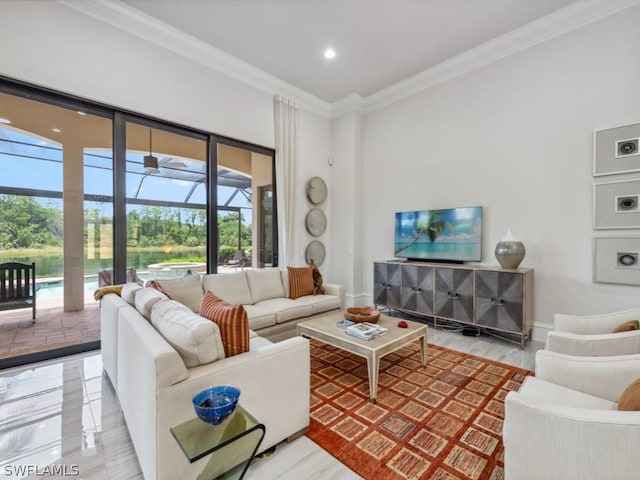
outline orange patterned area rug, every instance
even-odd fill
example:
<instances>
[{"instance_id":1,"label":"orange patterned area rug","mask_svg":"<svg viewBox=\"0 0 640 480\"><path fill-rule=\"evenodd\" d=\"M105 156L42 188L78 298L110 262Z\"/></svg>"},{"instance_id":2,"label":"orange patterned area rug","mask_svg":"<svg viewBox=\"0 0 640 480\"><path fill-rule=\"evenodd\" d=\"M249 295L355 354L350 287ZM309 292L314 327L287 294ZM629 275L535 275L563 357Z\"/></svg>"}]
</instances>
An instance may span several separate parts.
<instances>
[{"instance_id":1,"label":"orange patterned area rug","mask_svg":"<svg viewBox=\"0 0 640 480\"><path fill-rule=\"evenodd\" d=\"M429 479L434 480L503 480L503 448L501 438L504 415L504 399L509 390L517 390L529 371L429 344L427 369L421 366L418 342L412 343L381 359L377 404L368 402L369 390L366 359L313 340L311 346L311 424L307 436L362 477L369 480Z\"/></svg>"}]
</instances>

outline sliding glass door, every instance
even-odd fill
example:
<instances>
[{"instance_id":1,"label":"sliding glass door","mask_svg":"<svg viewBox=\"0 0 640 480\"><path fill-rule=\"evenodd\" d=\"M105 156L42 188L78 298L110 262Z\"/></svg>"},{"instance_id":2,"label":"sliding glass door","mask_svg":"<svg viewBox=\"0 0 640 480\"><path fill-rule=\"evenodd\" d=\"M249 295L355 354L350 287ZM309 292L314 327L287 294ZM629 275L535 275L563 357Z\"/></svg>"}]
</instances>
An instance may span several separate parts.
<instances>
[{"instance_id":1,"label":"sliding glass door","mask_svg":"<svg viewBox=\"0 0 640 480\"><path fill-rule=\"evenodd\" d=\"M178 278L189 273L215 273L243 268L268 268L277 266L275 150L137 115L0 77L0 261L36 262L37 302L36 323L16 317L0 323L0 355L6 355L3 345L13 350L17 345L34 352L36 339L43 341L41 351L71 344L98 346L100 337L98 307L93 295L97 287L133 281ZM86 309L91 314L77 316L72 323L65 315ZM21 326L20 336L12 336L15 323ZM54 318L47 309L58 309ZM4 321L12 313L1 312Z\"/></svg>"},{"instance_id":2,"label":"sliding glass door","mask_svg":"<svg viewBox=\"0 0 640 480\"><path fill-rule=\"evenodd\" d=\"M273 247L275 234L273 205L274 179L274 154L268 150L232 142L219 142L217 146L217 181L218 267L220 271L239 268L264 268L277 266L277 253Z\"/></svg>"},{"instance_id":3,"label":"sliding glass door","mask_svg":"<svg viewBox=\"0 0 640 480\"><path fill-rule=\"evenodd\" d=\"M207 137L173 131L163 130L159 125L135 123L129 120L126 124L126 252L127 280L168 279L181 277L188 273L203 273L207 271L206 255L207 239L207 194L206 189Z\"/></svg>"},{"instance_id":4,"label":"sliding glass door","mask_svg":"<svg viewBox=\"0 0 640 480\"><path fill-rule=\"evenodd\" d=\"M112 120L89 112L79 105L61 106L0 92L0 261L35 262L39 290L37 294L38 306L69 306L70 311L80 309L95 287L96 275L99 269L111 266L112 256L105 252L104 244L111 245L111 231L108 225L111 212L112 193L110 189L112 174ZM66 277L71 264L77 271ZM71 276L75 284L70 286Z\"/></svg>"}]
</instances>

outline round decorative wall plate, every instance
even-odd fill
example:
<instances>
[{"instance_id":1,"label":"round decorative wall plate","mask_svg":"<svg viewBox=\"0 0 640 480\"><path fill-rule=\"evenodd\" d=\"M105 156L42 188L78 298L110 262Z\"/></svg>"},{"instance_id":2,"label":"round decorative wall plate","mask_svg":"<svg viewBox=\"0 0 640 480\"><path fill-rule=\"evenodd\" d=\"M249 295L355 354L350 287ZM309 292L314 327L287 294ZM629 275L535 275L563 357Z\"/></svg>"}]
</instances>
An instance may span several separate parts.
<instances>
[{"instance_id":1,"label":"round decorative wall plate","mask_svg":"<svg viewBox=\"0 0 640 480\"><path fill-rule=\"evenodd\" d=\"M318 205L322 203L326 200L327 194L327 188L326 184L322 178L318 177L312 177L307 183L306 188L306 192L308 200L314 205Z\"/></svg>"},{"instance_id":2,"label":"round decorative wall plate","mask_svg":"<svg viewBox=\"0 0 640 480\"><path fill-rule=\"evenodd\" d=\"M327 223L326 217L324 213L321 209L317 208L312 208L307 214L305 220L307 231L312 235L316 237L320 235L325 231Z\"/></svg>"},{"instance_id":3,"label":"round decorative wall plate","mask_svg":"<svg viewBox=\"0 0 640 480\"><path fill-rule=\"evenodd\" d=\"M312 258L319 267L323 263L325 259L326 251L325 246L319 240L314 240L310 242L305 251L305 259L308 264Z\"/></svg>"}]
</instances>

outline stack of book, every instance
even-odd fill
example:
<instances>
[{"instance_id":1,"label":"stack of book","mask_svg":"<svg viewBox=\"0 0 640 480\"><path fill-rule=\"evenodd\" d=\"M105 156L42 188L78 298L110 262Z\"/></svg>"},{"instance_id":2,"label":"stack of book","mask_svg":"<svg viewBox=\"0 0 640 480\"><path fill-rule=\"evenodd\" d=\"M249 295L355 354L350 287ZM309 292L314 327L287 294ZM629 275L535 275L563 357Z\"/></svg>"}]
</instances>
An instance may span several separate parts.
<instances>
[{"instance_id":1,"label":"stack of book","mask_svg":"<svg viewBox=\"0 0 640 480\"><path fill-rule=\"evenodd\" d=\"M345 333L356 337L361 339L368 340L375 338L386 333L387 333L388 329L384 327L371 323L365 322L360 323L356 323L345 328Z\"/></svg>"}]
</instances>

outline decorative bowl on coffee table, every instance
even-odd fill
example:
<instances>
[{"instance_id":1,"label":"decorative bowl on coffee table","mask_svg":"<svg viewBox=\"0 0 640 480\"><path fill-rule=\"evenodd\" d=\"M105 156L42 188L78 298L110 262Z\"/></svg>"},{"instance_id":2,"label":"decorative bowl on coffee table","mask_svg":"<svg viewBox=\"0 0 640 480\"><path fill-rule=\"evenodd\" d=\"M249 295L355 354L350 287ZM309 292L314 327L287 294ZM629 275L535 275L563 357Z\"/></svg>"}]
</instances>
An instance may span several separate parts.
<instances>
[{"instance_id":1,"label":"decorative bowl on coffee table","mask_svg":"<svg viewBox=\"0 0 640 480\"><path fill-rule=\"evenodd\" d=\"M379 311L367 306L361 307L350 307L346 308L344 315L346 319L356 323L367 322L372 323L376 323L380 316L380 311Z\"/></svg>"},{"instance_id":2,"label":"decorative bowl on coffee table","mask_svg":"<svg viewBox=\"0 0 640 480\"><path fill-rule=\"evenodd\" d=\"M195 411L198 416L202 421L215 425L219 425L235 410L240 393L239 389L233 385L223 384L209 387L195 395L192 399Z\"/></svg>"}]
</instances>

